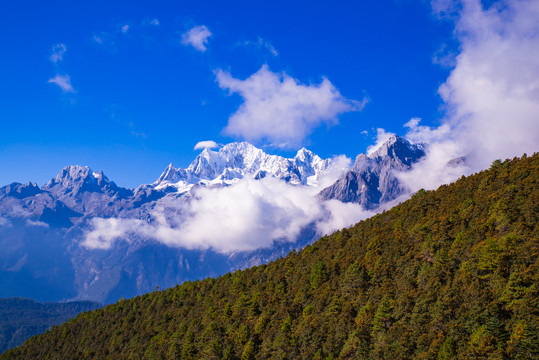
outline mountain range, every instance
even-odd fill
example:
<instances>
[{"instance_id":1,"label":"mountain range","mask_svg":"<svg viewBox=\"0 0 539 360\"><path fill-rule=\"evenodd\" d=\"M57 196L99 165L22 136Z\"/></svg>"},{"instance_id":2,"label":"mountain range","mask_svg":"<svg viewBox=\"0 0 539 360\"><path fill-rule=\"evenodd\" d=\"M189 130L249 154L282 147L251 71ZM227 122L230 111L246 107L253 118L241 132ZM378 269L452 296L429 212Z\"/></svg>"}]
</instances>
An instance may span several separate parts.
<instances>
[{"instance_id":1,"label":"mountain range","mask_svg":"<svg viewBox=\"0 0 539 360\"><path fill-rule=\"evenodd\" d=\"M1 359L234 359L537 359L539 355L539 319L538 315L539 283L538 229L539 199L539 154L503 161L495 161L489 169L442 186L433 191L420 190L408 200L384 212L320 239L298 251L266 264L212 278L186 282L171 288L134 297L79 316L0 355Z\"/></svg>"},{"instance_id":2,"label":"mountain range","mask_svg":"<svg viewBox=\"0 0 539 360\"><path fill-rule=\"evenodd\" d=\"M109 224L154 224L160 221L158 215L175 221L173 225L181 224L186 221L186 209L197 201L200 189L226 189L245 180L258 181L273 179L296 188L311 189L320 203L332 200L357 204L366 209L375 211L383 205L409 195L409 191L399 181L398 172L406 171L425 155L423 145L412 144L405 139L394 136L370 155L360 154L349 170L342 158L323 159L303 147L292 159L271 155L246 142L228 144L216 151L204 149L186 169L175 168L171 163L154 182L129 189L118 186L100 171L96 172L85 166L67 166L45 185L14 183L0 188L0 245L4 251L0 255L0 278L3 284L0 293L2 297L23 296L42 301L56 301L70 299L92 300L107 303L153 290L157 287L169 287L184 281L222 274L228 271L259 264L285 255L291 250L301 248L321 235L314 224L306 224L291 242L275 238L271 246L247 251L235 251L224 253L211 247L170 246L154 239L146 233L129 232L116 234L118 227L111 227L105 236L118 238L123 241L112 241L105 246L83 246L97 221Z\"/></svg>"}]
</instances>

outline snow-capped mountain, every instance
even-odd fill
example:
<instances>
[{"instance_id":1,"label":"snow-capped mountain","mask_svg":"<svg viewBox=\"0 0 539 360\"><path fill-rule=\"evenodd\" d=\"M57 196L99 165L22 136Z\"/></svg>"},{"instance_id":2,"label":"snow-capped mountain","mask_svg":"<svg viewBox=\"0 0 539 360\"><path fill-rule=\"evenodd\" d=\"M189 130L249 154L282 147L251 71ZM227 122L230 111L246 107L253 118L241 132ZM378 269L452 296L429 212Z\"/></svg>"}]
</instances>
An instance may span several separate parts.
<instances>
[{"instance_id":1,"label":"snow-capped mountain","mask_svg":"<svg viewBox=\"0 0 539 360\"><path fill-rule=\"evenodd\" d=\"M132 231L127 234L121 224L132 226L152 225L166 218L175 220L165 231L174 231L175 224L181 224L189 206L198 200L196 190L205 188L209 191L225 191L246 178L251 182L288 183L295 189L307 189L313 194L327 176L335 174L340 162L332 159L323 159L303 147L293 158L270 155L247 142L227 144L217 151L204 149L186 169L178 169L170 164L154 183L141 185L135 189L126 189L118 186L103 174L84 166L67 166L41 188L33 183L21 184L15 183L0 188L0 281L0 296L24 296L43 301L56 301L68 299L90 299L107 303L153 290L156 286L167 287L189 280L218 275L235 269L268 261L307 244L319 235L313 225L303 229L294 242L276 240L271 248L223 254L208 248L172 247L152 239L146 235ZM371 209L406 193L393 172L406 170L425 153L420 147L395 136L371 155L359 155L352 169L331 186L319 193L318 198L320 202L330 199L359 203ZM86 235L92 228L96 220L109 226L103 230L104 237L125 236L121 241L115 241L109 248L93 249L82 245ZM287 198L283 206L289 206ZM286 222L286 213L281 219Z\"/></svg>"},{"instance_id":2,"label":"snow-capped mountain","mask_svg":"<svg viewBox=\"0 0 539 360\"><path fill-rule=\"evenodd\" d=\"M303 148L298 151L295 157L290 159L275 155L270 155L246 142L227 144L216 152L206 148L196 158L187 169L176 169L171 163L153 185L155 189L175 188L181 193L189 190L194 184L202 184L206 186L219 185L229 185L247 176L259 179L269 176L275 177L294 185L317 185L320 176L327 174L335 163L330 159L322 159L307 149Z\"/></svg>"},{"instance_id":3,"label":"snow-capped mountain","mask_svg":"<svg viewBox=\"0 0 539 360\"><path fill-rule=\"evenodd\" d=\"M99 216L112 216L114 213L113 208L120 206L125 206L130 202L130 198L133 194L132 190L119 187L105 176L102 171L96 172L86 166L73 165L65 167L59 172L57 176L44 185L41 190L48 193L71 209L81 214Z\"/></svg>"},{"instance_id":4,"label":"snow-capped mountain","mask_svg":"<svg viewBox=\"0 0 539 360\"><path fill-rule=\"evenodd\" d=\"M320 192L319 197L324 200L335 199L345 202L359 203L369 209L373 209L407 194L408 190L400 182L395 173L409 170L411 166L426 154L421 144L412 144L408 140L394 135L378 149L369 155L363 154L358 155L352 168L333 184Z\"/></svg>"}]
</instances>

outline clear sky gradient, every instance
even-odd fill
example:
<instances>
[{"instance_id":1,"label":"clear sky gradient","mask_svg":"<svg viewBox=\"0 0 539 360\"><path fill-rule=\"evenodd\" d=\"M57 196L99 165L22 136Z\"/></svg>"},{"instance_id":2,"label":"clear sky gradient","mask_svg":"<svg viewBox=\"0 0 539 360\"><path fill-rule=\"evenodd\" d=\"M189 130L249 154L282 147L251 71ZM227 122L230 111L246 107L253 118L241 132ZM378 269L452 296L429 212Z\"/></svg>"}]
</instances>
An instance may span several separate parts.
<instances>
[{"instance_id":1,"label":"clear sky gradient","mask_svg":"<svg viewBox=\"0 0 539 360\"><path fill-rule=\"evenodd\" d=\"M437 126L444 115L438 88L447 78L451 68L434 60L442 53L456 52L459 44L454 40L452 23L434 16L430 4L413 0L347 1L129 1L4 1L0 8L0 66L2 73L0 84L0 184L33 181L41 185L54 176L64 165L78 164L101 170L119 185L127 187L153 182L170 161L179 167L186 167L200 150L192 149L201 140L212 140L222 144L245 138L222 131L245 100L237 93L233 93L216 81L220 69L235 79L245 80L266 65L270 72L287 75L299 84L318 86L326 78L346 101L368 101L361 111L340 111L337 123L315 125L299 143L323 157L343 154L353 158L375 142L377 127L402 135L406 130L402 125L414 117L421 117L424 125ZM252 142L270 153L293 156L297 148L281 148L266 139L258 139ZM187 41L184 33L204 25L211 34L205 42Z\"/></svg>"}]
</instances>

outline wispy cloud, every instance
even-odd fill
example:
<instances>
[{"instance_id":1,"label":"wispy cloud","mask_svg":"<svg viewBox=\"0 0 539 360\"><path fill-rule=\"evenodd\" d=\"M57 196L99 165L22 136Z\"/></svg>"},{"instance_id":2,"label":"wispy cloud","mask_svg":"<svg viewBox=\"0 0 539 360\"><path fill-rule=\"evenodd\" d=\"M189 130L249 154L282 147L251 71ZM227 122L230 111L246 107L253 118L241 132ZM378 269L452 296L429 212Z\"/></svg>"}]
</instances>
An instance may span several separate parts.
<instances>
[{"instance_id":1,"label":"wispy cloud","mask_svg":"<svg viewBox=\"0 0 539 360\"><path fill-rule=\"evenodd\" d=\"M194 147L194 150L198 150L207 148L210 149L216 148L219 146L215 141L209 140L205 140L207 141L201 141L197 143Z\"/></svg>"},{"instance_id":2,"label":"wispy cloud","mask_svg":"<svg viewBox=\"0 0 539 360\"><path fill-rule=\"evenodd\" d=\"M226 134L242 137L249 141L268 140L274 145L289 148L299 146L314 129L322 124L331 125L338 123L337 116L345 112L361 110L366 103L366 99L359 101L345 99L336 88L328 79L324 78L320 84L302 84L297 80L284 73L275 73L270 71L266 64L260 70L244 80L233 78L230 73L220 70L216 71L216 79L220 87L228 90L232 93L237 93L243 98L243 102L237 111L230 116L228 124L224 130Z\"/></svg>"},{"instance_id":3,"label":"wispy cloud","mask_svg":"<svg viewBox=\"0 0 539 360\"><path fill-rule=\"evenodd\" d=\"M94 41L95 42L99 44L103 44L103 40L104 41L102 36L99 36L94 34L92 38Z\"/></svg>"},{"instance_id":4,"label":"wispy cloud","mask_svg":"<svg viewBox=\"0 0 539 360\"><path fill-rule=\"evenodd\" d=\"M157 18L153 18L155 19L150 20L149 24L155 26L159 26L160 24L159 20Z\"/></svg>"},{"instance_id":5,"label":"wispy cloud","mask_svg":"<svg viewBox=\"0 0 539 360\"><path fill-rule=\"evenodd\" d=\"M29 219L26 221L27 225L31 226L46 227L48 228L50 226L47 223L36 220L29 220Z\"/></svg>"},{"instance_id":6,"label":"wispy cloud","mask_svg":"<svg viewBox=\"0 0 539 360\"><path fill-rule=\"evenodd\" d=\"M129 31L130 27L127 23L125 26L124 24L121 28L121 32L124 34L125 34Z\"/></svg>"},{"instance_id":7,"label":"wispy cloud","mask_svg":"<svg viewBox=\"0 0 539 360\"><path fill-rule=\"evenodd\" d=\"M272 44L268 41L260 37L258 37L257 41L245 41L242 45L249 46L253 46L260 49L264 49L268 51L274 56L278 56L279 54L278 52Z\"/></svg>"},{"instance_id":8,"label":"wispy cloud","mask_svg":"<svg viewBox=\"0 0 539 360\"><path fill-rule=\"evenodd\" d=\"M92 40L97 44L102 46L106 49L110 51L114 51L116 43L117 43L118 35L117 33L111 33L103 31L102 32L96 33L92 35Z\"/></svg>"},{"instance_id":9,"label":"wispy cloud","mask_svg":"<svg viewBox=\"0 0 539 360\"><path fill-rule=\"evenodd\" d=\"M371 155L373 153L388 140L391 136L395 135L394 133L388 132L381 128L377 128L377 134L375 144L372 145L367 148L367 155Z\"/></svg>"},{"instance_id":10,"label":"wispy cloud","mask_svg":"<svg viewBox=\"0 0 539 360\"><path fill-rule=\"evenodd\" d=\"M63 56L67 49L65 45L61 43L56 45L52 47L52 53L49 58L53 63L58 63L58 62L63 60Z\"/></svg>"},{"instance_id":11,"label":"wispy cloud","mask_svg":"<svg viewBox=\"0 0 539 360\"><path fill-rule=\"evenodd\" d=\"M55 77L49 79L48 82L49 83L55 84L60 87L63 92L66 93L71 93L75 92L73 87L71 84L71 80L69 75L64 75L56 74Z\"/></svg>"},{"instance_id":12,"label":"wispy cloud","mask_svg":"<svg viewBox=\"0 0 539 360\"><path fill-rule=\"evenodd\" d=\"M208 43L208 39L213 35L208 28L204 25L199 25L201 26L196 26L192 28L183 34L182 35L182 43L185 45L189 45L193 47L197 50L203 52L207 51L206 44Z\"/></svg>"}]
</instances>

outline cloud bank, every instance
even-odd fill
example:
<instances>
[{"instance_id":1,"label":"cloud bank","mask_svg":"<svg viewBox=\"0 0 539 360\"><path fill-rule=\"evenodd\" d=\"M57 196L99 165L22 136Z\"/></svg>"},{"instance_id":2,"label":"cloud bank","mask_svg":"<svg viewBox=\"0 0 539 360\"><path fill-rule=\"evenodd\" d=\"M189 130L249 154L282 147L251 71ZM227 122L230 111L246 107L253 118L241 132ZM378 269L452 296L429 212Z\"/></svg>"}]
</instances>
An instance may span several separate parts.
<instances>
[{"instance_id":1,"label":"cloud bank","mask_svg":"<svg viewBox=\"0 0 539 360\"><path fill-rule=\"evenodd\" d=\"M458 176L487 168L493 160L509 158L535 152L539 147L539 55L539 1L513 0L496 2L486 9L479 0L450 1L444 0L432 2L434 11L440 16L455 23L454 35L460 44L460 53L450 62L455 64L447 80L439 87L439 93L445 103L446 117L439 127L433 128L419 125L419 119L413 119L405 125L409 128L407 136L411 140L429 143L428 156L409 173L401 175L413 191L422 188L434 188L443 183L454 181ZM465 163L453 160L464 156Z\"/></svg>"},{"instance_id":2,"label":"cloud bank","mask_svg":"<svg viewBox=\"0 0 539 360\"><path fill-rule=\"evenodd\" d=\"M260 180L246 179L226 188L201 188L195 192L194 199L181 205L182 217L175 211L165 211L164 206L153 211L151 223L145 220L112 218L108 219L96 218L91 221L91 230L87 233L83 243L84 247L93 248L108 249L119 239L126 240L135 236L152 239L170 246L188 249L212 249L221 253L231 253L271 247L275 241L295 241L303 228L313 224L321 235L355 223L373 214L366 211L356 204L344 204L335 200L323 203L316 198L312 188L305 186L294 186L274 178L265 178Z\"/></svg>"},{"instance_id":3,"label":"cloud bank","mask_svg":"<svg viewBox=\"0 0 539 360\"><path fill-rule=\"evenodd\" d=\"M345 112L362 110L367 100L358 101L345 99L328 79L324 78L320 84L305 85L284 73L275 73L270 71L266 64L261 69L244 80L233 78L230 73L220 70L216 71L216 79L220 87L233 93L237 93L243 98L243 102L235 113L230 116L228 124L224 130L226 134L241 137L249 141L267 140L275 146L286 148L298 147L306 137L317 127L323 124L333 125L338 122L337 116Z\"/></svg>"},{"instance_id":4,"label":"cloud bank","mask_svg":"<svg viewBox=\"0 0 539 360\"><path fill-rule=\"evenodd\" d=\"M208 39L213 35L208 28L204 25L199 25L201 26L196 26L192 28L183 34L182 35L182 43L185 45L189 45L193 47L197 50L203 52L207 51L206 44L208 43Z\"/></svg>"}]
</instances>

